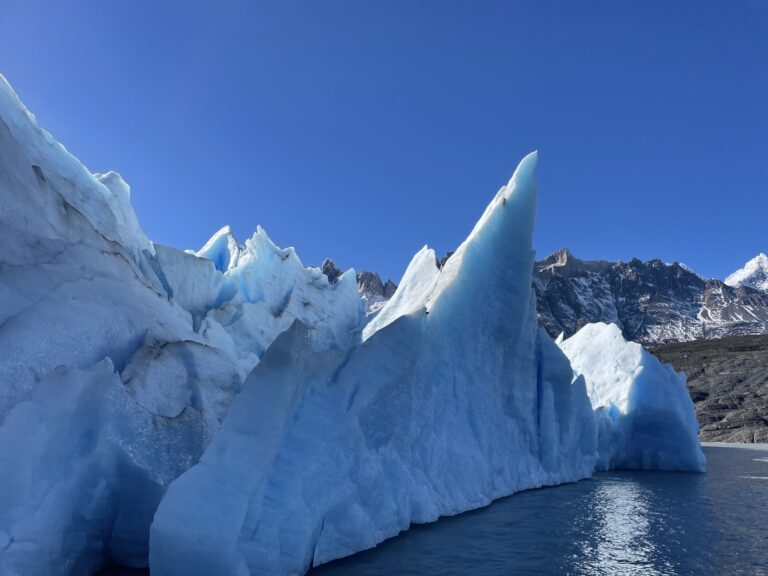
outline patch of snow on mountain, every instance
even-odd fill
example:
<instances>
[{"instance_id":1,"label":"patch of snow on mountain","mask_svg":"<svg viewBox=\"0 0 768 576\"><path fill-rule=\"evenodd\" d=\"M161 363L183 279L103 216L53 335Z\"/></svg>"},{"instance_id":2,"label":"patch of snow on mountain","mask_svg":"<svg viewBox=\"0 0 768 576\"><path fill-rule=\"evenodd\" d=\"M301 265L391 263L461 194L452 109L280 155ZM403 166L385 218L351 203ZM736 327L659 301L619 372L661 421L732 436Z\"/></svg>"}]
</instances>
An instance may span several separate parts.
<instances>
[{"instance_id":1,"label":"patch of snow on mountain","mask_svg":"<svg viewBox=\"0 0 768 576\"><path fill-rule=\"evenodd\" d=\"M768 291L768 255L761 253L754 258L747 262L743 268L736 271L726 278L725 283L730 286L749 286L764 291Z\"/></svg>"}]
</instances>

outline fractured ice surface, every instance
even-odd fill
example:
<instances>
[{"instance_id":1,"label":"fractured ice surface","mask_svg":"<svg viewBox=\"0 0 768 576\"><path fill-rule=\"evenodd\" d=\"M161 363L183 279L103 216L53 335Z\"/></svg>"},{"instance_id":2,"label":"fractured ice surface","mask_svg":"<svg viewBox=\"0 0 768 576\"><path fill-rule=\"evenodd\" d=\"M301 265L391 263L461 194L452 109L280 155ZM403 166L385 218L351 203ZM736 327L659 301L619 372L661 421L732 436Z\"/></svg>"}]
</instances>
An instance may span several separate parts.
<instances>
[{"instance_id":1,"label":"fractured ice surface","mask_svg":"<svg viewBox=\"0 0 768 576\"><path fill-rule=\"evenodd\" d=\"M293 248L279 249L269 238L262 228L258 227L256 233L241 246L233 246L226 229L219 231L200 253L220 264L226 260L229 264L223 272L214 305L202 321L199 332L213 344L228 352L245 374L257 363L259 358L277 336L288 328L296 318L313 328L313 337L321 346L331 348L346 348L359 336L359 330L365 317L365 304L358 294L354 269L347 271L332 285L319 268L305 268ZM226 243L216 238L227 238ZM222 254L230 255L228 261Z\"/></svg>"},{"instance_id":2,"label":"fractured ice surface","mask_svg":"<svg viewBox=\"0 0 768 576\"><path fill-rule=\"evenodd\" d=\"M147 565L149 528L156 506L170 481L198 460L220 423L245 376L257 364L264 349L298 317L312 329L317 346L347 346L363 325L363 305L349 276L331 287L318 269L305 269L292 251L276 248L261 229L242 249L236 245L232 252L243 257L240 268L231 256L224 271L210 261L172 248L152 245L141 230L130 204L129 188L117 173L92 174L36 123L0 75L0 281L0 556L0 575L86 575L109 559L131 566Z\"/></svg>"}]
</instances>

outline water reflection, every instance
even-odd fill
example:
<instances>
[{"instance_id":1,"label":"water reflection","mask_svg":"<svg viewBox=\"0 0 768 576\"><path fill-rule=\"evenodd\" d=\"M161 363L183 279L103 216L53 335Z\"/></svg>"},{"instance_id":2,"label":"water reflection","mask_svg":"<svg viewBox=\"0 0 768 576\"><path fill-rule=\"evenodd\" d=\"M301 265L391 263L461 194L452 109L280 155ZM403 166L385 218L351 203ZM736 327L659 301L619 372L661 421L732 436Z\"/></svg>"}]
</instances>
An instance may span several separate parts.
<instances>
[{"instance_id":1,"label":"water reflection","mask_svg":"<svg viewBox=\"0 0 768 576\"><path fill-rule=\"evenodd\" d=\"M765 475L767 466L742 449L708 449L709 474L629 472L601 474L583 482L521 493L497 502L487 508L412 529L379 547L313 570L311 576L471 575L478 576L527 574L571 576L768 575L768 536L764 530L768 507L768 482L739 479L744 475Z\"/></svg>"},{"instance_id":2,"label":"water reflection","mask_svg":"<svg viewBox=\"0 0 768 576\"><path fill-rule=\"evenodd\" d=\"M626 482L608 481L600 484L594 492L592 515L596 537L583 541L581 548L584 567L592 573L598 572L620 576L633 574L652 575L659 574L654 567L653 560L655 553L653 543L649 537L650 523L647 499L641 485L630 480Z\"/></svg>"}]
</instances>

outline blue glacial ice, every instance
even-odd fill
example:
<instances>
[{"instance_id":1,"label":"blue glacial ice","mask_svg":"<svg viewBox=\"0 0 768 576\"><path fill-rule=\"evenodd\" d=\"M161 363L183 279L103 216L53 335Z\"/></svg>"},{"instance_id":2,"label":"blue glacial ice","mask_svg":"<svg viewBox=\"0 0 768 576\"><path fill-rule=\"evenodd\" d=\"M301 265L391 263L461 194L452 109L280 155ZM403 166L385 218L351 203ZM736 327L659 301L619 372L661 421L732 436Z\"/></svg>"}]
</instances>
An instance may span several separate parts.
<instances>
[{"instance_id":1,"label":"blue glacial ice","mask_svg":"<svg viewBox=\"0 0 768 576\"><path fill-rule=\"evenodd\" d=\"M615 324L596 323L586 325L570 338L560 342L560 346L568 357L576 376L585 378L590 399L595 412L598 431L598 454L597 469L647 469L693 471L705 471L706 462L698 440L698 426L692 401L685 385L686 376L663 363L637 343L625 341L620 329Z\"/></svg>"},{"instance_id":2,"label":"blue glacial ice","mask_svg":"<svg viewBox=\"0 0 768 576\"><path fill-rule=\"evenodd\" d=\"M538 327L531 285L533 254L531 243L536 197L534 175L535 153L522 161L511 181L498 193L468 238L440 271L428 249L417 254L402 286L414 292L419 306L403 306L396 293L390 305L404 312L390 319L386 305L376 317L388 319L366 335L368 339L346 350L323 350L314 345L307 329L298 321L280 337L251 374L200 463L173 482L160 505L151 531L150 564L154 575L251 574L300 574L312 566L368 548L418 523L481 506L518 490L578 480L590 476L595 464L595 421L582 379L573 380L568 360Z\"/></svg>"},{"instance_id":3,"label":"blue glacial ice","mask_svg":"<svg viewBox=\"0 0 768 576\"><path fill-rule=\"evenodd\" d=\"M305 268L291 249L278 249L261 229L243 246L236 246L239 263L231 257L222 271L209 259L151 243L140 229L130 204L130 189L117 173L92 174L41 128L0 75L0 319L0 574L32 576L81 575L93 572L110 559L129 566L147 566L150 523L163 492L174 478L199 460L245 378L274 339L297 319L312 329L320 345L343 348L359 336L365 317L352 270L331 286L318 268Z\"/></svg>"},{"instance_id":4,"label":"blue glacial ice","mask_svg":"<svg viewBox=\"0 0 768 576\"><path fill-rule=\"evenodd\" d=\"M702 468L692 407L678 376L617 344L607 349L598 338L565 341L563 351L538 327L531 284L536 154L524 158L508 185L501 188L465 242L441 269L427 246L413 258L394 297L368 318L351 269L331 285L318 268L304 266L293 249L275 246L261 227L241 245L225 226L197 253L154 244L144 235L131 206L129 185L116 173L92 174L39 126L0 75L0 447L0 574L12 576L79 576L92 573L109 561L136 567L151 565L153 574L301 573L312 565L367 548L417 523L471 509L518 490L586 478L597 467ZM602 390L621 413L596 401L588 391ZM594 346L615 360L615 368L592 359ZM647 435L650 425L665 426L665 439ZM672 412L659 409L666 394L673 394Z\"/></svg>"}]
</instances>

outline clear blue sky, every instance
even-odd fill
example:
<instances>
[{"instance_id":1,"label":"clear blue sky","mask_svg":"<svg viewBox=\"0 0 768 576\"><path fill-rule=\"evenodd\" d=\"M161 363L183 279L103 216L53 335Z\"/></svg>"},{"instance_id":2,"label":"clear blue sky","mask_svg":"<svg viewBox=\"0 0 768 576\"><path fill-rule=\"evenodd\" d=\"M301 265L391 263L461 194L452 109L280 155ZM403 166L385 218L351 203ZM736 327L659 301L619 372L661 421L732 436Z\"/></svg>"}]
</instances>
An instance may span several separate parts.
<instances>
[{"instance_id":1,"label":"clear blue sky","mask_svg":"<svg viewBox=\"0 0 768 576\"><path fill-rule=\"evenodd\" d=\"M540 256L566 245L584 258L681 260L708 276L722 277L759 252L768 250L768 1L508 2L236 1L1 0L0 9L0 68L39 121L93 171L118 170L132 186L133 201L144 229L155 242L196 249L223 224L231 224L242 242L261 223L279 245L295 245L305 264L317 264L328 255L343 267L368 268L397 279L413 254L426 242L441 252L454 248L464 238L489 200L527 151L539 149L540 200L535 243Z\"/></svg>"}]
</instances>

